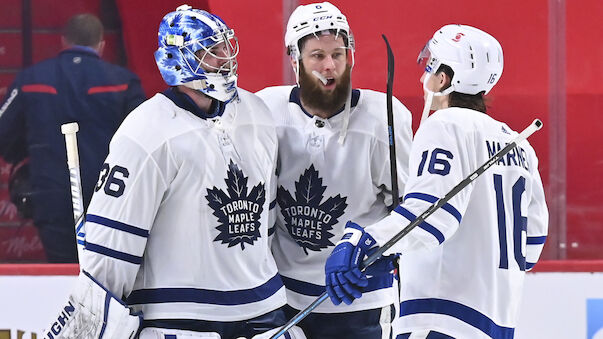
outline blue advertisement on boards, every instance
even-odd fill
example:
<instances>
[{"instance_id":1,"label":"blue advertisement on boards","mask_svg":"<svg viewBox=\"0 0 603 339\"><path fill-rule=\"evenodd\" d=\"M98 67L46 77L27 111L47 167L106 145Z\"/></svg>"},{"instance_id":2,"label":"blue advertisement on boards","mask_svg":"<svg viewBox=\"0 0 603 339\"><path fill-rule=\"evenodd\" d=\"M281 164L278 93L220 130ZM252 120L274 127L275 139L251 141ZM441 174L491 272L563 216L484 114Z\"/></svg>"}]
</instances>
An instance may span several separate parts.
<instances>
[{"instance_id":1,"label":"blue advertisement on boards","mask_svg":"<svg viewBox=\"0 0 603 339\"><path fill-rule=\"evenodd\" d=\"M587 339L603 339L603 299L587 299Z\"/></svg>"}]
</instances>

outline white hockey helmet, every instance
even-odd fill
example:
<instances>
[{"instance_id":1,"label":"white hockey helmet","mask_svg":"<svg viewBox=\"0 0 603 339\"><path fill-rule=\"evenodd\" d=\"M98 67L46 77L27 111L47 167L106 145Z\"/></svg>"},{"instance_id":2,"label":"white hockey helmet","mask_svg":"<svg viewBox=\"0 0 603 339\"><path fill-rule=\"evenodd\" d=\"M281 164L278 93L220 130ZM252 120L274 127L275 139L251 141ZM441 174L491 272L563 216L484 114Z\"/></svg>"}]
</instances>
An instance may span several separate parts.
<instances>
[{"instance_id":1,"label":"white hockey helmet","mask_svg":"<svg viewBox=\"0 0 603 339\"><path fill-rule=\"evenodd\" d=\"M299 5L293 12L289 18L284 41L285 45L293 59L297 60L301 58L301 53L299 43L301 39L311 34L317 35L317 33L327 30L335 30L337 34L344 34L344 38L347 42L347 48L354 52L354 40L347 19L337 7L328 2Z\"/></svg>"},{"instance_id":2,"label":"white hockey helmet","mask_svg":"<svg viewBox=\"0 0 603 339\"><path fill-rule=\"evenodd\" d=\"M417 63L425 62L425 71L430 74L435 74L443 63L453 69L454 75L451 82L452 91L467 94L474 95L484 91L486 95L499 80L503 70L503 54L502 47L496 39L487 33L470 25L447 25L435 32L433 38L429 40L419 55Z\"/></svg>"}]
</instances>

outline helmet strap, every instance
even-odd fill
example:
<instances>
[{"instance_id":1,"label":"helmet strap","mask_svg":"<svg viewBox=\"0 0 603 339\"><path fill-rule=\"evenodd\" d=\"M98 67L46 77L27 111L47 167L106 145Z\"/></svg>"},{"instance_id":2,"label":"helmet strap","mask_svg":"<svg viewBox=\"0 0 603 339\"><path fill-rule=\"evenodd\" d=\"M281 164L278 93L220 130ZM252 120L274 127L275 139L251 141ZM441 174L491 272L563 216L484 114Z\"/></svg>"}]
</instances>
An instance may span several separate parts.
<instances>
[{"instance_id":1,"label":"helmet strap","mask_svg":"<svg viewBox=\"0 0 603 339\"><path fill-rule=\"evenodd\" d=\"M343 115L342 128L341 126L340 134L338 140L339 145L343 145L347 132L351 112L351 100L352 88L351 83L350 85L344 108Z\"/></svg>"},{"instance_id":2,"label":"helmet strap","mask_svg":"<svg viewBox=\"0 0 603 339\"><path fill-rule=\"evenodd\" d=\"M434 96L444 96L448 95L454 91L454 87L452 84L444 90L439 92L434 92L428 89L426 84L431 76L428 72L423 81L423 90L427 93L427 97L425 100L424 106L419 126L427 119L431 110L431 106Z\"/></svg>"}]
</instances>

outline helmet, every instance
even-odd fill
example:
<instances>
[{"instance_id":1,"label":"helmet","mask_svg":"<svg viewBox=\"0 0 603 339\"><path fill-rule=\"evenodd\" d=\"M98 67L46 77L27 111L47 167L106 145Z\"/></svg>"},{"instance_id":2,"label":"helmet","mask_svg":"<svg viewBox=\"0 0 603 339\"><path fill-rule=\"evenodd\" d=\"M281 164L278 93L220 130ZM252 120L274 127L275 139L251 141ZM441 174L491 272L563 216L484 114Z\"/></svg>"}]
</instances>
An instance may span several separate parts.
<instances>
[{"instance_id":1,"label":"helmet","mask_svg":"<svg viewBox=\"0 0 603 339\"><path fill-rule=\"evenodd\" d=\"M239 49L238 42L233 31L217 16L202 10L194 9L186 5L181 5L176 11L166 14L159 25L158 41L159 47L155 54L155 59L161 74L166 84L171 86L182 85L192 88L220 101L225 102L231 102L237 95L236 85L237 79L237 63L236 59ZM204 59L209 56L219 60L221 65L216 66L209 63ZM225 45L218 50L212 48L221 42Z\"/></svg>"},{"instance_id":2,"label":"helmet","mask_svg":"<svg viewBox=\"0 0 603 339\"><path fill-rule=\"evenodd\" d=\"M354 51L354 41L346 18L337 7L328 2L324 2L298 6L293 12L288 20L285 38L285 47L288 48L291 57L297 60L301 57L299 46L299 40L308 35L327 30L336 30L337 34L342 33L347 40L348 48Z\"/></svg>"},{"instance_id":3,"label":"helmet","mask_svg":"<svg viewBox=\"0 0 603 339\"><path fill-rule=\"evenodd\" d=\"M503 56L502 47L496 39L487 33L471 26L461 25L447 25L435 32L433 38L429 40L419 55L418 63L426 62L425 71L430 74L436 73L440 65L444 64L452 68L454 75L451 82L452 90L461 93L474 95L484 91L486 95L499 80L503 70Z\"/></svg>"}]
</instances>

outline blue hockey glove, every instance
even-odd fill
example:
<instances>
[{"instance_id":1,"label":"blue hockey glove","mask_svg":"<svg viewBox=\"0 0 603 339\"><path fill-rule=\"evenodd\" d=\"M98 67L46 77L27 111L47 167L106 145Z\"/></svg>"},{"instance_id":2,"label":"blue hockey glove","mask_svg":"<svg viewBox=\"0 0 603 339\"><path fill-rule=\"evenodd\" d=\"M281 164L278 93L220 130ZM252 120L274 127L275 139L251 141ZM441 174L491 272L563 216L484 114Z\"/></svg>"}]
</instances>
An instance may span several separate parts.
<instances>
[{"instance_id":1,"label":"blue hockey glove","mask_svg":"<svg viewBox=\"0 0 603 339\"><path fill-rule=\"evenodd\" d=\"M382 256L378 259L372 264L365 269L364 274L368 276L378 276L391 274L396 267L396 263L397 257L396 255L390 255L388 256ZM374 247L368 251L367 256L371 256L373 253L379 249L379 247Z\"/></svg>"},{"instance_id":2,"label":"blue hockey glove","mask_svg":"<svg viewBox=\"0 0 603 339\"><path fill-rule=\"evenodd\" d=\"M359 266L371 249L377 246L376 242L361 226L349 221L346 225L342 239L337 243L335 248L327 260L325 265L326 285L326 289L329 296L334 304L338 305L343 302L349 305L356 299L361 297L362 293L362 289L368 285L368 281L365 274L360 271Z\"/></svg>"}]
</instances>

